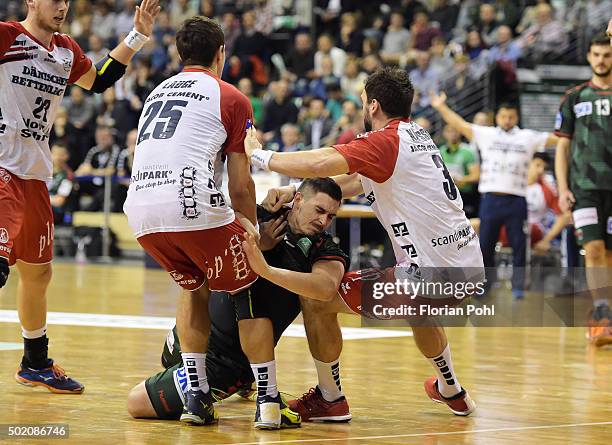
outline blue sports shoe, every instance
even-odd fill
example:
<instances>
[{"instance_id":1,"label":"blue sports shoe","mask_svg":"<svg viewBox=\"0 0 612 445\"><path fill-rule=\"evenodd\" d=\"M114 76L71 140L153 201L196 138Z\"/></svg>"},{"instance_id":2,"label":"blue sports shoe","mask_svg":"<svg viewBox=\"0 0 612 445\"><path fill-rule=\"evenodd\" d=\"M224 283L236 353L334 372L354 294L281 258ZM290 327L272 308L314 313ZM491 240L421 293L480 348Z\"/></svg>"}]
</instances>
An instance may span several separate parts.
<instances>
[{"instance_id":1,"label":"blue sports shoe","mask_svg":"<svg viewBox=\"0 0 612 445\"><path fill-rule=\"evenodd\" d=\"M213 424L218 422L218 414L213 405L213 399L210 391L206 393L200 390L189 389L185 394L185 402L180 420L181 422L195 426Z\"/></svg>"},{"instance_id":2,"label":"blue sports shoe","mask_svg":"<svg viewBox=\"0 0 612 445\"><path fill-rule=\"evenodd\" d=\"M37 370L26 367L21 364L15 375L16 382L26 386L41 386L46 388L53 393L70 394L81 394L84 390L84 386L77 381L67 376L63 369L52 361L49 367Z\"/></svg>"}]
</instances>

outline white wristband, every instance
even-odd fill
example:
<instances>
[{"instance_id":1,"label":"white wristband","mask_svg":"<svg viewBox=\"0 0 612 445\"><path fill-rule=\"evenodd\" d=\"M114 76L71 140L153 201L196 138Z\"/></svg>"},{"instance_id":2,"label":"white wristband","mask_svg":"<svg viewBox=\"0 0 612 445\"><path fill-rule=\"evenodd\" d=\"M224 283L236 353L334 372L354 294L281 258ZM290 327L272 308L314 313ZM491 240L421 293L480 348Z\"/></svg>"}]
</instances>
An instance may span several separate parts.
<instances>
[{"instance_id":1,"label":"white wristband","mask_svg":"<svg viewBox=\"0 0 612 445\"><path fill-rule=\"evenodd\" d=\"M125 45L131 49L136 52L140 50L150 39L145 35L140 33L134 29L133 29L124 40Z\"/></svg>"},{"instance_id":2,"label":"white wristband","mask_svg":"<svg viewBox=\"0 0 612 445\"><path fill-rule=\"evenodd\" d=\"M272 156L274 152L270 150L256 149L253 152L251 159L251 164L256 167L262 170L269 171L269 163Z\"/></svg>"},{"instance_id":3,"label":"white wristband","mask_svg":"<svg viewBox=\"0 0 612 445\"><path fill-rule=\"evenodd\" d=\"M258 233L260 230L260 228L259 223L256 223L255 228Z\"/></svg>"}]
</instances>

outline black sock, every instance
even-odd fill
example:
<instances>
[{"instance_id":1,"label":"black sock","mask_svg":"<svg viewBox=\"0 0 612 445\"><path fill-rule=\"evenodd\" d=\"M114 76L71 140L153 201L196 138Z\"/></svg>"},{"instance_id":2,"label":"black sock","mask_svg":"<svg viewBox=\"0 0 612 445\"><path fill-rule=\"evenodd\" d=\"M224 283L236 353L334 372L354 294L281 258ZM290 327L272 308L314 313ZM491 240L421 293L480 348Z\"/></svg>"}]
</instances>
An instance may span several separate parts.
<instances>
[{"instance_id":1,"label":"black sock","mask_svg":"<svg viewBox=\"0 0 612 445\"><path fill-rule=\"evenodd\" d=\"M43 369L51 366L52 362L48 357L48 339L46 334L41 337L33 339L24 338L24 355L22 361L23 366L33 369Z\"/></svg>"}]
</instances>

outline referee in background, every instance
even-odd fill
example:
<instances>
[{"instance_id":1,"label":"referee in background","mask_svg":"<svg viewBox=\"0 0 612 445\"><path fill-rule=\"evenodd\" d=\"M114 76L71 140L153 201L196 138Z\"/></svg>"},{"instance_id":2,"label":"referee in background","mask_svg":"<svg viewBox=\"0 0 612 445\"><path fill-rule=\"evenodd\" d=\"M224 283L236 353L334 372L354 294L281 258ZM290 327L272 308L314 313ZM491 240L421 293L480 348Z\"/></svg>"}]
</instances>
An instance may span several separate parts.
<instances>
[{"instance_id":1,"label":"referee in background","mask_svg":"<svg viewBox=\"0 0 612 445\"><path fill-rule=\"evenodd\" d=\"M515 298L520 299L524 297L524 286L527 244L527 204L526 199L528 166L535 152L543 151L545 147L555 145L558 139L554 134L518 128L519 113L516 105L500 104L495 117L497 127L482 126L469 123L447 106L445 93L437 95L431 93L431 106L438 111L446 123L454 127L466 138L477 146L481 158L479 190L482 196L479 212L480 224L480 244L487 273L487 285L489 289L497 278L494 272L495 262L495 247L498 240L501 227L505 225L509 242L513 251L513 264L512 293Z\"/></svg>"}]
</instances>

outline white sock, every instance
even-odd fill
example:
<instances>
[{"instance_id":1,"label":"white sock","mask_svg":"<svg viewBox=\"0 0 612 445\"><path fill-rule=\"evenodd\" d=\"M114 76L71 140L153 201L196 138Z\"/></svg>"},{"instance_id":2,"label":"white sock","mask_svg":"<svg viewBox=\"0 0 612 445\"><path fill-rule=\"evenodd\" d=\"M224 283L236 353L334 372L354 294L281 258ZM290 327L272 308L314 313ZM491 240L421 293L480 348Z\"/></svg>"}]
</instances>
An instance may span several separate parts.
<instances>
[{"instance_id":1,"label":"white sock","mask_svg":"<svg viewBox=\"0 0 612 445\"><path fill-rule=\"evenodd\" d=\"M257 385L258 396L265 396L276 397L278 393L276 377L276 364L274 360L268 362L256 364L251 364L252 371Z\"/></svg>"},{"instance_id":2,"label":"white sock","mask_svg":"<svg viewBox=\"0 0 612 445\"><path fill-rule=\"evenodd\" d=\"M343 396L340 380L339 359L329 363L322 362L313 358L316 368L318 376L318 386L324 399L329 402L333 402Z\"/></svg>"},{"instance_id":3,"label":"white sock","mask_svg":"<svg viewBox=\"0 0 612 445\"><path fill-rule=\"evenodd\" d=\"M30 331L29 331L22 327L22 334L23 338L30 339L36 339L45 336L47 331L47 326L46 324L41 328L36 330Z\"/></svg>"},{"instance_id":4,"label":"white sock","mask_svg":"<svg viewBox=\"0 0 612 445\"><path fill-rule=\"evenodd\" d=\"M447 346L439 356L432 358L428 358L432 366L435 370L438 378L437 383L440 394L444 397L449 398L457 394L461 391L461 387L458 382L453 368L450 349L450 345L448 343Z\"/></svg>"},{"instance_id":5,"label":"white sock","mask_svg":"<svg viewBox=\"0 0 612 445\"><path fill-rule=\"evenodd\" d=\"M207 379L205 363L206 357L205 353L182 352L181 354L185 371L188 378L188 387L196 391L200 390L205 393L210 390Z\"/></svg>"}]
</instances>

